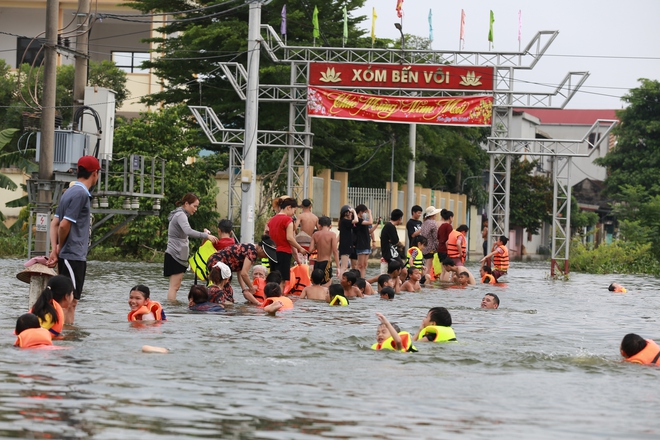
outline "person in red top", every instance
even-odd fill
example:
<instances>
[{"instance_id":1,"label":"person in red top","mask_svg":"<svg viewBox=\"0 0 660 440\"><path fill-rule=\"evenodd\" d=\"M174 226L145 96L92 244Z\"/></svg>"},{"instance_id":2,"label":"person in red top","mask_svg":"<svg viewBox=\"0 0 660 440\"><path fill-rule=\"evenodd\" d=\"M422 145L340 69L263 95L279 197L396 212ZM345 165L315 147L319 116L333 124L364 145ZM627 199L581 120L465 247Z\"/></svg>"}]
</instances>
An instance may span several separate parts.
<instances>
[{"instance_id":1,"label":"person in red top","mask_svg":"<svg viewBox=\"0 0 660 440\"><path fill-rule=\"evenodd\" d=\"M442 209L440 213L441 219L441 223L437 231L437 237L438 239L437 252L440 263L445 260L447 256L447 250L446 243L449 237L449 235L453 229L452 225L454 214L453 212L448 210Z\"/></svg>"},{"instance_id":2,"label":"person in red top","mask_svg":"<svg viewBox=\"0 0 660 440\"><path fill-rule=\"evenodd\" d=\"M214 248L218 251L238 243L232 236L233 225L232 221L227 219L223 219L219 221L217 226L218 230L218 241L213 244Z\"/></svg>"},{"instance_id":3,"label":"person in red top","mask_svg":"<svg viewBox=\"0 0 660 440\"><path fill-rule=\"evenodd\" d=\"M305 255L307 252L303 247L299 245L295 239L293 217L298 206L297 201L289 196L283 196L273 200L273 206L279 207L279 212L269 220L266 226L266 232L275 243L276 247L277 263L271 265L271 270L278 270L282 276L284 283L288 282L290 278L290 270L292 255L298 264L301 264L299 254Z\"/></svg>"}]
</instances>

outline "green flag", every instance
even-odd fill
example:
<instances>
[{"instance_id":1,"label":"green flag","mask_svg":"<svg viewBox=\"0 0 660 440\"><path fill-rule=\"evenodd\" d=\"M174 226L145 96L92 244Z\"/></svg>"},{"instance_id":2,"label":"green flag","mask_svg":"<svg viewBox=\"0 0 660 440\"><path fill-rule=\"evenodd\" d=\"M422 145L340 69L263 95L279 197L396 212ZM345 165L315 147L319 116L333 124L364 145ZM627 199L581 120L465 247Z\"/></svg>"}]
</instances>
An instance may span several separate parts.
<instances>
[{"instance_id":1,"label":"green flag","mask_svg":"<svg viewBox=\"0 0 660 440\"><path fill-rule=\"evenodd\" d=\"M490 23L488 37L488 41L492 43L494 41L493 38L493 24L495 20L494 19L494 14L492 10L490 10Z\"/></svg>"},{"instance_id":2,"label":"green flag","mask_svg":"<svg viewBox=\"0 0 660 440\"><path fill-rule=\"evenodd\" d=\"M318 10L316 6L315 6L313 14L313 20L312 20L314 28L313 31L313 37L315 38L320 37L319 25L318 18Z\"/></svg>"},{"instance_id":3,"label":"green flag","mask_svg":"<svg viewBox=\"0 0 660 440\"><path fill-rule=\"evenodd\" d=\"M343 29L343 44L346 44L348 37L348 30L347 11L346 6L344 6L343 9L344 26Z\"/></svg>"}]
</instances>

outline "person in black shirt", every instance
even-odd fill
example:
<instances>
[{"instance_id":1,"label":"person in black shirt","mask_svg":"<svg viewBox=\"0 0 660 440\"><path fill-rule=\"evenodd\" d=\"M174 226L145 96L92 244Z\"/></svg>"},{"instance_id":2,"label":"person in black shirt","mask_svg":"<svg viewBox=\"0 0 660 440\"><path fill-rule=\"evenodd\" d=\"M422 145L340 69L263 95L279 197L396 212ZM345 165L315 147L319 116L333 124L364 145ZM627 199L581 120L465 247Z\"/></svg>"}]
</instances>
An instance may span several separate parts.
<instances>
[{"instance_id":1,"label":"person in black shirt","mask_svg":"<svg viewBox=\"0 0 660 440\"><path fill-rule=\"evenodd\" d=\"M384 262L381 263L381 266L386 265L393 260L400 262L402 267L404 266L401 253L403 252L403 246L400 242L396 226L400 225L402 223L403 213L400 209L396 209L391 212L390 221L383 226L381 233L381 252ZM401 272L407 272L404 267ZM381 272L385 272L382 269Z\"/></svg>"},{"instance_id":2,"label":"person in black shirt","mask_svg":"<svg viewBox=\"0 0 660 440\"><path fill-rule=\"evenodd\" d=\"M408 239L408 247L412 246L413 238L420 234L422 223L420 219L423 211L422 207L418 205L414 205L411 210L411 218L407 222L406 227Z\"/></svg>"}]
</instances>

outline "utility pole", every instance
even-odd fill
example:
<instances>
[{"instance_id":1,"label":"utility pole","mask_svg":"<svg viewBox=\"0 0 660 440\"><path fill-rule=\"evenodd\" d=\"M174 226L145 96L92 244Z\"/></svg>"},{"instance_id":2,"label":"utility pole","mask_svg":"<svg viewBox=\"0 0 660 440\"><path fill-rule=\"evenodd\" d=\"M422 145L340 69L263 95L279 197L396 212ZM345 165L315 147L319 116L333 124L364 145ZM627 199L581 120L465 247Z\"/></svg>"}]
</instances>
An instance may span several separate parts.
<instances>
[{"instance_id":1,"label":"utility pole","mask_svg":"<svg viewBox=\"0 0 660 440\"><path fill-rule=\"evenodd\" d=\"M408 164L407 183L407 204L406 208L407 210L406 215L410 215L414 204L415 170L416 141L416 123L409 124L409 145L412 156ZM406 240L408 240L408 236L406 233ZM412 244L408 243L408 247Z\"/></svg>"},{"instance_id":2,"label":"utility pole","mask_svg":"<svg viewBox=\"0 0 660 440\"><path fill-rule=\"evenodd\" d=\"M52 180L53 175L55 115L56 93L57 41L59 6L59 0L47 0L46 19L46 33L45 37L46 41L44 48L45 55L44 68L44 76L43 99L42 99L40 152L39 163L39 179L44 180Z\"/></svg>"},{"instance_id":3,"label":"utility pole","mask_svg":"<svg viewBox=\"0 0 660 440\"><path fill-rule=\"evenodd\" d=\"M75 71L73 91L73 113L75 114L76 110L84 104L84 95L88 77L89 29L90 0L79 0L79 10L77 15L78 21L77 35L76 40L75 63ZM79 130L83 127L78 126L78 122L74 119L73 124L73 130Z\"/></svg>"},{"instance_id":4,"label":"utility pole","mask_svg":"<svg viewBox=\"0 0 660 440\"><path fill-rule=\"evenodd\" d=\"M249 11L247 87L246 96L245 125L243 156L244 160L241 178L241 189L243 193L241 200L241 242L254 242L256 190L257 135L258 127L258 97L259 87L260 43L261 10L262 0L254 0L250 3Z\"/></svg>"}]
</instances>

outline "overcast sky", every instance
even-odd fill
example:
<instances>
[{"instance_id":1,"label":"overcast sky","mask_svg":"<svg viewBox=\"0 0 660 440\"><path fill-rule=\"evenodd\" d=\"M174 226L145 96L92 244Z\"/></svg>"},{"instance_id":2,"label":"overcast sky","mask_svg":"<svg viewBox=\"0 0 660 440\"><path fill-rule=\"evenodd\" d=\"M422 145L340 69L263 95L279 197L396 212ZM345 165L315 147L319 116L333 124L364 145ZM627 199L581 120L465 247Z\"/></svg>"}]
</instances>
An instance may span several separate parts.
<instances>
[{"instance_id":1,"label":"overcast sky","mask_svg":"<svg viewBox=\"0 0 660 440\"><path fill-rule=\"evenodd\" d=\"M558 30L559 34L546 53L532 71L516 71L515 91L551 91L571 71L589 71L591 75L578 93L565 108L621 108L624 104L619 98L630 89L638 86L638 78L660 79L660 0L554 0L550 1L534 0L404 0L403 33L429 38L428 14L432 8L433 49L458 50L461 9L465 10L466 18L464 51L489 51L488 33L490 9L494 12L494 51L518 51L518 10L522 11L522 48L541 30ZM370 34L372 9L376 7L376 37L397 39L401 36L393 24L398 21L395 8L397 0L366 0L365 6L356 13L368 17L363 26Z\"/></svg>"}]
</instances>

